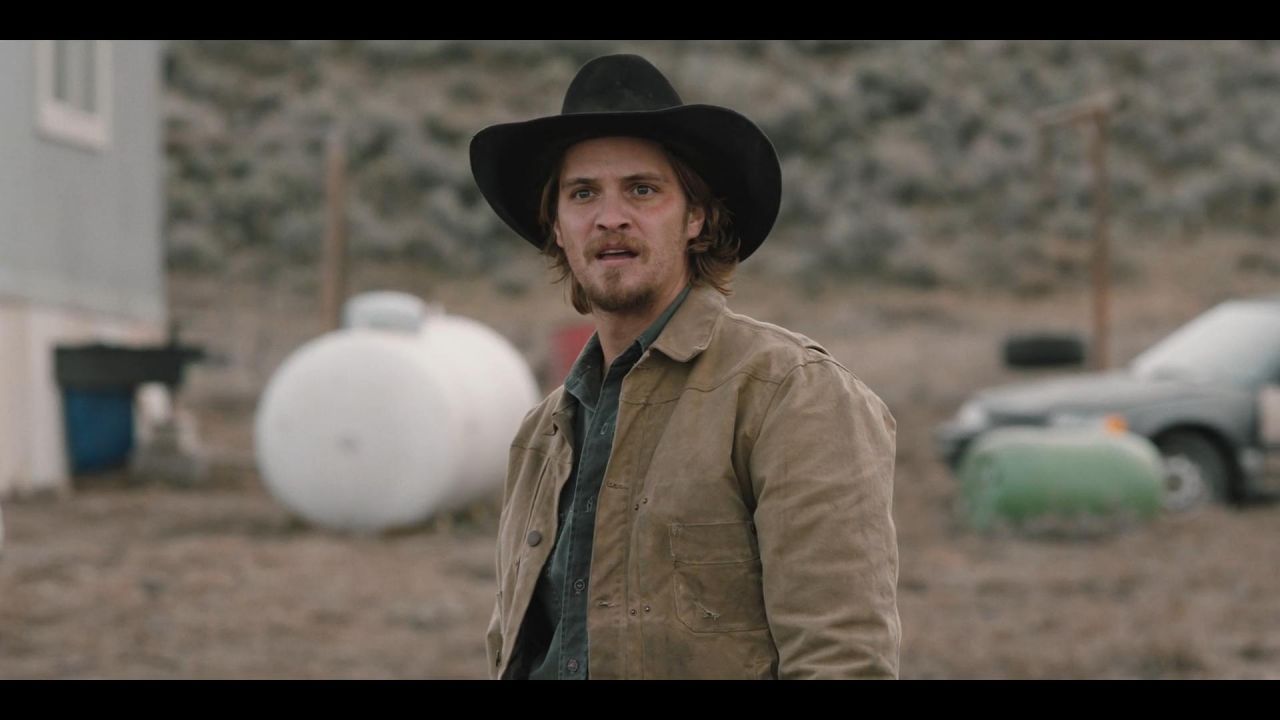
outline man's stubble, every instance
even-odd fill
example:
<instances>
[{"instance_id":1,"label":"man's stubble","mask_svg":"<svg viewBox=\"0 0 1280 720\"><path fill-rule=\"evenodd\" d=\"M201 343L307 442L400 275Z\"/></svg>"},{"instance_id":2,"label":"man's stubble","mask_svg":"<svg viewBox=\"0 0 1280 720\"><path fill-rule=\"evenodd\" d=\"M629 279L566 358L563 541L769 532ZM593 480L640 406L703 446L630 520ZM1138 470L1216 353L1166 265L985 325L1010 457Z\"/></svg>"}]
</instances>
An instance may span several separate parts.
<instances>
[{"instance_id":1,"label":"man's stubble","mask_svg":"<svg viewBox=\"0 0 1280 720\"><path fill-rule=\"evenodd\" d=\"M652 286L642 287L629 291L621 287L623 268L612 268L605 271L601 289L588 285L582 285L593 308L605 312L617 314L633 314L651 309L655 299L655 291Z\"/></svg>"},{"instance_id":2,"label":"man's stubble","mask_svg":"<svg viewBox=\"0 0 1280 720\"><path fill-rule=\"evenodd\" d=\"M575 277L575 281L583 287L585 294L593 309L614 314L631 314L650 311L656 300L656 288L651 284L630 290L625 289L622 285L625 268L607 268L604 273L599 287L595 286ZM590 243L583 253L582 261L589 265L596 256L600 248L606 244L621 244L636 253L635 262L639 263L648 259L641 243L619 233L606 233Z\"/></svg>"}]
</instances>

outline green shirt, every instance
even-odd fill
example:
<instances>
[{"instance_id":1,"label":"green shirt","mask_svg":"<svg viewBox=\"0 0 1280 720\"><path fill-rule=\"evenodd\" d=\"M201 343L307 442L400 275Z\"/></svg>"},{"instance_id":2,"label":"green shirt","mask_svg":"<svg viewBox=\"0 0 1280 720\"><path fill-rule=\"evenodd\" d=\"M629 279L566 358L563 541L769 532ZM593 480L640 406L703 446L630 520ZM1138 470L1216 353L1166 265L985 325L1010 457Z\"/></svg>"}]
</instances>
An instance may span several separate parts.
<instances>
[{"instance_id":1,"label":"green shirt","mask_svg":"<svg viewBox=\"0 0 1280 720\"><path fill-rule=\"evenodd\" d=\"M594 536L595 504L612 449L622 381L637 361L659 335L691 290L687 286L663 313L612 363L602 377L603 357L597 333L591 336L565 381L565 390L577 401L574 414L573 470L559 498L559 527L554 548L540 575L520 639L531 661L529 679L586 679L588 674L587 599Z\"/></svg>"}]
</instances>

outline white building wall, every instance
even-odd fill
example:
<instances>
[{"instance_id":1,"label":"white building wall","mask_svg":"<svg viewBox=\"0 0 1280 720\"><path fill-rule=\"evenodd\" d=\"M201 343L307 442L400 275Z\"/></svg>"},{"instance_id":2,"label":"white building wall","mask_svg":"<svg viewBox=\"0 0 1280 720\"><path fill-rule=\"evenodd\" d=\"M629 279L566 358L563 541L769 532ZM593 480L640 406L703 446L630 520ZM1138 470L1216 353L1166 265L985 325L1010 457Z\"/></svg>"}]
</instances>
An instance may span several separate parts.
<instances>
[{"instance_id":1,"label":"white building wall","mask_svg":"<svg viewBox=\"0 0 1280 720\"><path fill-rule=\"evenodd\" d=\"M165 315L162 228L162 166L160 46L159 41L111 41L110 138L100 149L88 149L48 138L37 129L36 48L34 41L0 41L0 174L0 496L69 487L60 393L53 372L56 345L101 342L152 344L164 341Z\"/></svg>"},{"instance_id":2,"label":"white building wall","mask_svg":"<svg viewBox=\"0 0 1280 720\"><path fill-rule=\"evenodd\" d=\"M22 302L0 302L0 381L0 498L46 490L65 490L70 488L61 395L54 373L54 350L57 346L97 342L146 345L161 343L165 338L164 328L157 323L108 317L80 310L55 308Z\"/></svg>"}]
</instances>

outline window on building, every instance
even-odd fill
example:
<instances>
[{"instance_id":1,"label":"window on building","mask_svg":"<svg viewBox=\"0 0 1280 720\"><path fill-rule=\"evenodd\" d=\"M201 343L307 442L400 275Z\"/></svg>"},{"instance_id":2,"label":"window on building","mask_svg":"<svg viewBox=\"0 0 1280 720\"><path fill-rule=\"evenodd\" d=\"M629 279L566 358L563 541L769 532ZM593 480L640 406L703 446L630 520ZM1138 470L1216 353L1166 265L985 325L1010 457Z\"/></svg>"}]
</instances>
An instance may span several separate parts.
<instances>
[{"instance_id":1,"label":"window on building","mask_svg":"<svg viewBox=\"0 0 1280 720\"><path fill-rule=\"evenodd\" d=\"M36 40L35 48L37 131L48 139L96 151L105 150L110 144L111 90L111 42L104 40Z\"/></svg>"}]
</instances>

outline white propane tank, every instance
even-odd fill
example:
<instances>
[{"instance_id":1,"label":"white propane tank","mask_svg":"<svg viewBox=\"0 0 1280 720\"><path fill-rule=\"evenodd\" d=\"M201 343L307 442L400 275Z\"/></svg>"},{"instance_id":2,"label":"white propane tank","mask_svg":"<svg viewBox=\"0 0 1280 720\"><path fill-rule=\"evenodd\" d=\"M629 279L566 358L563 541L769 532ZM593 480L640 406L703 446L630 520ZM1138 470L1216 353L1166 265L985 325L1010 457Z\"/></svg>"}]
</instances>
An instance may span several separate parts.
<instances>
[{"instance_id":1,"label":"white propane tank","mask_svg":"<svg viewBox=\"0 0 1280 720\"><path fill-rule=\"evenodd\" d=\"M263 482L278 501L312 523L337 530L374 531L411 525L483 495L503 482L509 444L523 416L538 400L537 387L527 363L501 335L475 321L431 311L418 299L402 293L367 293L350 300L343 314L350 325L311 341L294 352L273 375L263 393L255 422L255 443Z\"/></svg>"},{"instance_id":2,"label":"white propane tank","mask_svg":"<svg viewBox=\"0 0 1280 720\"><path fill-rule=\"evenodd\" d=\"M344 304L342 314L344 327L372 327L417 332L429 311L425 303L419 298L410 294L392 291L373 291L360 294L351 298ZM439 313L439 308L433 308L432 312Z\"/></svg>"},{"instance_id":3,"label":"white propane tank","mask_svg":"<svg viewBox=\"0 0 1280 720\"><path fill-rule=\"evenodd\" d=\"M501 486L505 475L510 445L525 415L540 399L536 379L523 357L501 334L470 318L442 314L428 316L418 337L433 368L452 381L447 384L447 391L454 395L454 404L466 410L457 414L465 461L458 466L456 478L442 503L441 510L456 509L482 497L490 491Z\"/></svg>"}]
</instances>

